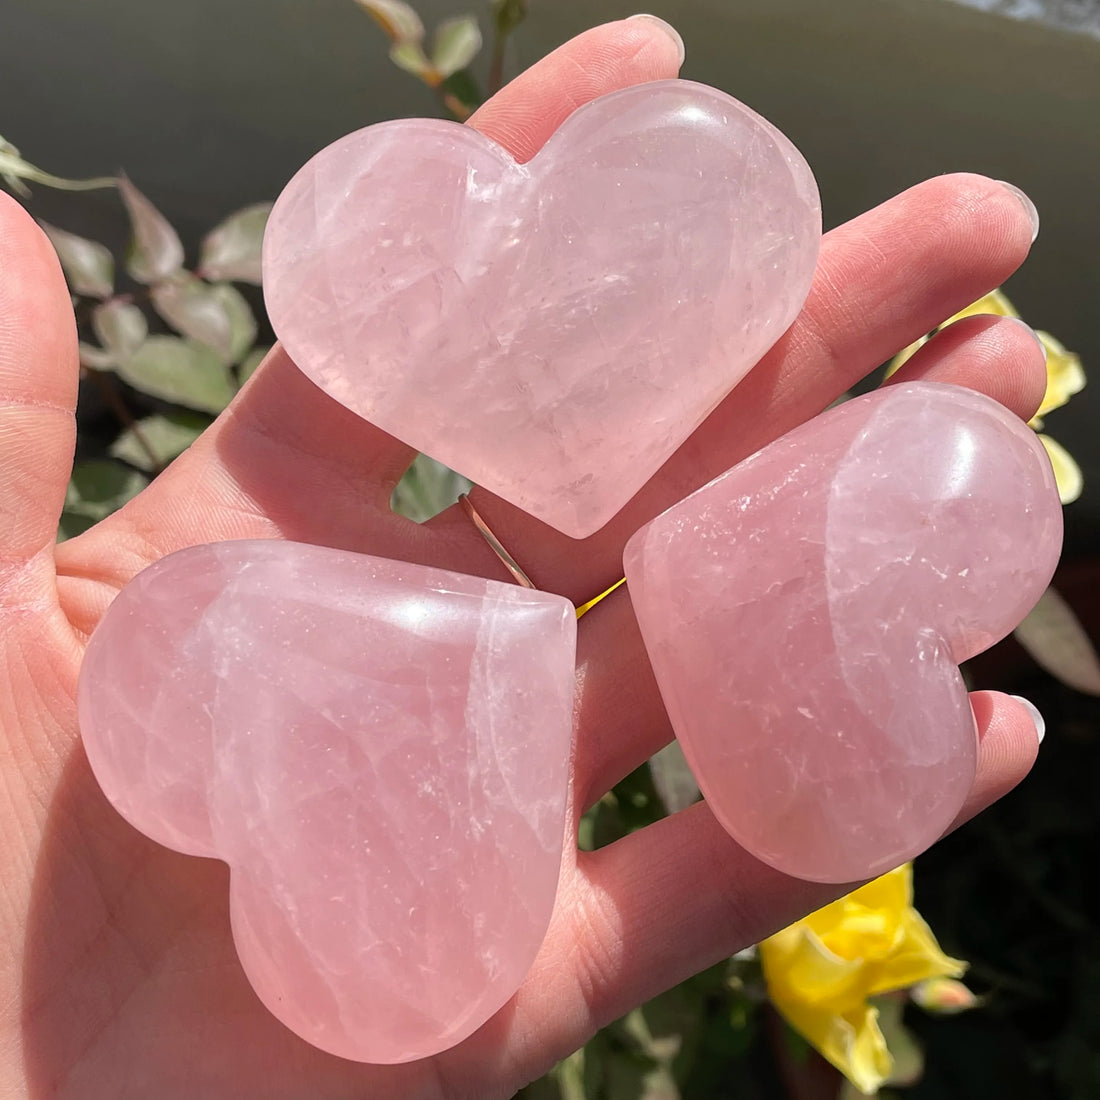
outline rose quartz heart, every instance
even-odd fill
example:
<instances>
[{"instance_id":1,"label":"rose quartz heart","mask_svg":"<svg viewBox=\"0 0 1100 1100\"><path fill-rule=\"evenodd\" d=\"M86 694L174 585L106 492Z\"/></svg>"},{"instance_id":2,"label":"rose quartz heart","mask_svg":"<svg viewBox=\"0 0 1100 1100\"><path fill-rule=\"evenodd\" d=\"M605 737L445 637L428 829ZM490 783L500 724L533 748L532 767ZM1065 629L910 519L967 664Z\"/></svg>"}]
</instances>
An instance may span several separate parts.
<instances>
[{"instance_id":1,"label":"rose quartz heart","mask_svg":"<svg viewBox=\"0 0 1100 1100\"><path fill-rule=\"evenodd\" d=\"M221 858L231 866L230 904L234 937L243 967L264 1004L292 1030L326 1051L361 1061L398 1062L430 1055L467 1037L514 995L544 938L554 900L565 828L576 630L573 607L563 598L468 576L290 542L223 542L181 551L145 570L117 597L88 645L79 685L80 726L90 763L108 799L143 833L180 852Z\"/></svg>"},{"instance_id":2,"label":"rose quartz heart","mask_svg":"<svg viewBox=\"0 0 1100 1100\"><path fill-rule=\"evenodd\" d=\"M820 238L819 200L811 171L789 140L748 108L713 88L678 80L630 87L580 107L529 164L517 164L501 147L467 126L422 118L383 123L344 137L317 155L293 178L274 207L264 243L264 294L275 331L298 366L326 392L371 422L571 536L584 537L607 523L791 324L809 289Z\"/></svg>"},{"instance_id":3,"label":"rose quartz heart","mask_svg":"<svg viewBox=\"0 0 1100 1100\"><path fill-rule=\"evenodd\" d=\"M962 807L976 773L975 723L958 665L1012 631L1040 596L1052 575L1061 547L1062 515L1049 461L1032 431L992 399L953 386L900 384L844 404L775 442L654 520L631 539L624 553L628 587L671 722L710 807L731 836L754 855L788 874L823 882L850 882L879 874L916 855L943 833Z\"/></svg>"}]
</instances>

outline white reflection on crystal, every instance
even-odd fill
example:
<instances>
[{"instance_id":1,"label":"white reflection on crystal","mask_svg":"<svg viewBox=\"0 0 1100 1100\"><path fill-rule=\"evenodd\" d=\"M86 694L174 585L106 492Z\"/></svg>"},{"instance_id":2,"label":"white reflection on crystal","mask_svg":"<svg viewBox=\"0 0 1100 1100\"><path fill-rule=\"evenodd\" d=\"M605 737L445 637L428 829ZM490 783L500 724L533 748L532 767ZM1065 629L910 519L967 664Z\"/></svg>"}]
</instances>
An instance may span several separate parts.
<instances>
[{"instance_id":1,"label":"white reflection on crystal","mask_svg":"<svg viewBox=\"0 0 1100 1100\"><path fill-rule=\"evenodd\" d=\"M482 202L494 202L498 199L501 190L499 177L487 177L480 180L478 169L471 164L467 167L466 182L466 198L471 201Z\"/></svg>"},{"instance_id":2,"label":"white reflection on crystal","mask_svg":"<svg viewBox=\"0 0 1100 1100\"><path fill-rule=\"evenodd\" d=\"M972 487L978 453L978 443L974 432L964 425L956 424L954 434L955 438L952 453L954 460L945 471L944 495L957 497L965 495Z\"/></svg>"},{"instance_id":3,"label":"white reflection on crystal","mask_svg":"<svg viewBox=\"0 0 1100 1100\"><path fill-rule=\"evenodd\" d=\"M677 111L677 118L681 121L688 123L710 124L713 120L712 115L700 106L692 104L686 104Z\"/></svg>"},{"instance_id":4,"label":"white reflection on crystal","mask_svg":"<svg viewBox=\"0 0 1100 1100\"><path fill-rule=\"evenodd\" d=\"M414 598L395 600L392 618L393 622L405 628L418 633L429 618L432 610L430 603L426 600Z\"/></svg>"}]
</instances>

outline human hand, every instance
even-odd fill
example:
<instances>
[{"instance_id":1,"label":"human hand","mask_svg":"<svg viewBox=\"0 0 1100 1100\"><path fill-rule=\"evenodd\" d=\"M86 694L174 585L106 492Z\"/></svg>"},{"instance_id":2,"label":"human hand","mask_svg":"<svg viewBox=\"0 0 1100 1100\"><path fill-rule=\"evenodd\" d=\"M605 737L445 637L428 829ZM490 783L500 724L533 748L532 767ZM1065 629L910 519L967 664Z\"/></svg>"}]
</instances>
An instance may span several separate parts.
<instances>
[{"instance_id":1,"label":"human hand","mask_svg":"<svg viewBox=\"0 0 1100 1100\"><path fill-rule=\"evenodd\" d=\"M742 852L701 803L593 853L567 845L553 922L529 977L512 1001L467 1041L435 1058L399 1066L364 1066L327 1055L293 1036L260 1005L239 968L229 931L226 867L165 850L127 826L103 798L80 747L73 699L83 644L116 592L139 570L173 550L218 539L270 537L323 544L508 579L466 516L455 508L420 528L391 513L388 499L412 452L322 395L277 348L220 420L178 461L124 509L75 540L53 546L72 457L78 367L70 299L51 247L20 207L0 196L0 643L3 798L0 802L5 968L0 1094L34 1098L399 1098L409 1100L507 1097L627 1009L823 904L841 889L788 879ZM1025 257L1033 234L1028 214L1010 190L979 176L945 176L916 187L827 235L810 300L781 342L609 526L578 544L496 499L475 491L477 508L538 585L582 603L619 578L624 540L654 514L821 409L880 362L1006 278ZM573 835L581 812L672 737L625 592L619 589L579 623ZM651 20L601 26L570 42L505 88L470 121L522 159L529 159L566 115L582 102L630 84L677 75L678 45ZM983 390L1024 418L1037 408L1045 383L1043 352L1020 324L974 317L937 336L908 362L898 378L948 381ZM976 813L1017 783L1033 762L1038 742L1027 710L1006 696L979 692L973 699L981 740L979 774L962 817Z\"/></svg>"}]
</instances>

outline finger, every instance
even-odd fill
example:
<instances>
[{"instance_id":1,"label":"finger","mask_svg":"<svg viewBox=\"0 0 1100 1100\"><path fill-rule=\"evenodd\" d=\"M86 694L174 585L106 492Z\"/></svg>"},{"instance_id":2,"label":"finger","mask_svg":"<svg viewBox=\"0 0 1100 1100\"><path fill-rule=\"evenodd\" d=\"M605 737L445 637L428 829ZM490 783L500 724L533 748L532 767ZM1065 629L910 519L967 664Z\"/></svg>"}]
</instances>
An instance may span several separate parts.
<instances>
[{"instance_id":1,"label":"finger","mask_svg":"<svg viewBox=\"0 0 1100 1100\"><path fill-rule=\"evenodd\" d=\"M412 450L352 414L307 381L278 347L223 416L188 452L124 509L59 550L62 599L75 624L86 632L95 623L116 590L145 565L174 550L203 541L249 537L281 537L439 564L452 568L506 577L489 551L468 526L453 537L418 527L389 513L389 493L412 457ZM518 156L529 156L553 129L554 121L589 99L645 80L676 75L679 53L668 33L652 20L625 20L593 29L561 47L499 93L476 115L475 124Z\"/></svg>"},{"instance_id":2,"label":"finger","mask_svg":"<svg viewBox=\"0 0 1100 1100\"><path fill-rule=\"evenodd\" d=\"M529 160L568 116L580 105L611 91L654 80L675 78L685 55L681 36L667 23L651 16L639 16L596 27L575 37L518 76L470 117L470 124L508 149L519 162Z\"/></svg>"},{"instance_id":3,"label":"finger","mask_svg":"<svg viewBox=\"0 0 1100 1100\"><path fill-rule=\"evenodd\" d=\"M1030 419L1038 408L1046 389L1046 354L1034 331L1019 319L978 315L965 318L950 325L917 351L885 384L919 380L955 383L959 378L980 379L982 390L1024 420Z\"/></svg>"},{"instance_id":4,"label":"finger","mask_svg":"<svg viewBox=\"0 0 1100 1100\"><path fill-rule=\"evenodd\" d=\"M703 802L594 852L580 854L578 880L566 902L566 924L551 931L562 939L575 938L573 969L545 967L534 974L537 996L570 1033L559 1038L573 1050L589 1033L664 990L761 939L855 887L812 883L790 878L749 856L722 829ZM979 773L959 821L967 820L1017 783L1030 770L1038 743L1034 724L1024 704L995 692L972 696L980 736Z\"/></svg>"},{"instance_id":5,"label":"finger","mask_svg":"<svg viewBox=\"0 0 1100 1100\"><path fill-rule=\"evenodd\" d=\"M815 414L886 359L1006 279L1028 254L1033 232L1031 218L1013 191L985 177L964 174L940 177L918 185L826 235L810 296L791 329L611 523L587 540L572 540L479 489L474 495L478 510L539 587L556 591L582 603L621 577L621 552L627 538L645 522L743 458ZM461 517L448 512L436 522L442 530L460 524Z\"/></svg>"},{"instance_id":6,"label":"finger","mask_svg":"<svg viewBox=\"0 0 1100 1100\"><path fill-rule=\"evenodd\" d=\"M1035 762L1044 730L1039 712L1023 700L997 692L980 691L971 693L970 697L980 735L977 775L966 804L951 828L955 829L1012 790L1028 773Z\"/></svg>"},{"instance_id":7,"label":"finger","mask_svg":"<svg viewBox=\"0 0 1100 1100\"><path fill-rule=\"evenodd\" d=\"M587 672L579 704L585 737L577 745L576 780L580 804L588 806L673 737L630 604L626 589L614 593L586 615L577 650ZM1004 319L976 317L955 323L932 340L905 364L903 380L931 380L963 386L991 395L1022 417L1032 415L1045 387L1045 354L1026 325Z\"/></svg>"},{"instance_id":8,"label":"finger","mask_svg":"<svg viewBox=\"0 0 1100 1100\"><path fill-rule=\"evenodd\" d=\"M33 220L13 199L0 192L0 597L8 607L33 605L53 593L52 552L73 458L78 370L75 328L69 294L54 250Z\"/></svg>"},{"instance_id":9,"label":"finger","mask_svg":"<svg viewBox=\"0 0 1100 1100\"><path fill-rule=\"evenodd\" d=\"M58 546L56 557L60 600L75 628L89 634L118 589L148 564L175 550L199 543L226 539L283 537L345 548L400 551L404 534L400 518L390 513L384 478L396 479L412 455L408 449L327 397L298 371L280 348L276 348L227 411L174 463L134 500L87 532Z\"/></svg>"}]
</instances>

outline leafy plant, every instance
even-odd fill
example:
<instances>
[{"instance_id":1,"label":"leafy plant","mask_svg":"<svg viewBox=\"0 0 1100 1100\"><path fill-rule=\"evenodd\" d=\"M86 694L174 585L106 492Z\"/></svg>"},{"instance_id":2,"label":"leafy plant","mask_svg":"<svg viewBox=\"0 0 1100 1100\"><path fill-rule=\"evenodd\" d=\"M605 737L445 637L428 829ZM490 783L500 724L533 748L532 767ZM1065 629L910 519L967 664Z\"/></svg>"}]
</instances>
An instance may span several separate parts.
<instances>
[{"instance_id":1,"label":"leafy plant","mask_svg":"<svg viewBox=\"0 0 1100 1100\"><path fill-rule=\"evenodd\" d=\"M185 267L185 250L178 234L158 208L124 176L114 182L129 218L133 240L121 266L105 246L51 225L42 225L57 251L72 292L79 326L82 376L96 386L119 420L120 434L108 449L109 458L77 463L60 533L63 538L75 533L91 515L89 499L97 510L118 508L191 443L228 404L266 350L256 345L259 324L251 306L234 282L260 284L260 246L270 204L251 206L230 216L204 238L194 270ZM133 410L134 394L153 410L140 418ZM93 472L94 497L89 498L86 483Z\"/></svg>"},{"instance_id":2,"label":"leafy plant","mask_svg":"<svg viewBox=\"0 0 1100 1100\"><path fill-rule=\"evenodd\" d=\"M175 228L143 193L125 176L71 181L39 169L0 137L0 181L26 199L33 184L68 190L115 188L131 222L132 244L120 258L104 245L54 225L43 225L60 258L72 293L79 326L82 376L114 413L118 429L107 446L89 447L73 469L58 537L72 537L120 507L193 442L247 381L269 349L258 338L266 324L240 287L260 285L260 247L271 203L255 203L230 215L204 237L192 264ZM631 1012L520 1094L526 1100L665 1100L777 1095L760 1089L760 1062L800 1062L812 1057L809 1045L790 1032L777 1044L767 1039L775 1024L758 953L750 948ZM443 109L462 120L502 85L507 41L527 15L527 0L492 0L488 7L489 57L484 85L471 71L485 47L481 21L471 13L444 19L429 34L416 10L402 0L353 0L385 31L394 65L434 90ZM700 792L675 742L621 782L582 818L578 840L584 849L599 848L694 802ZM1016 634L1038 663L1078 691L1100 694L1100 660L1068 603L1051 589ZM393 508L419 521L431 517L469 488L469 482L425 456L418 456L394 492ZM921 1076L920 1048L902 1023L903 998L895 997L873 1002L894 1064L893 1084L904 1085ZM910 991L910 999L930 1011L946 1013L976 1006L981 1001L953 979L940 977ZM1052 392L1043 412L1056 408L1084 382L1069 352L1047 337ZM1087 1060L1092 1027L1062 1040L1068 1053L1058 1073L1069 1076L1075 1061ZM1015 868L1025 889L1047 869L1045 857L1035 854ZM1068 465L1069 477L1062 489L1067 496L1080 489ZM994 312L1012 310L1002 295Z\"/></svg>"},{"instance_id":3,"label":"leafy plant","mask_svg":"<svg viewBox=\"0 0 1100 1100\"><path fill-rule=\"evenodd\" d=\"M487 94L483 95L479 83L468 69L483 47L483 38L476 15L466 14L443 20L435 29L430 48L425 47L426 32L422 19L412 6L402 0L355 0L384 30L391 42L390 58L398 67L411 74L436 91L444 108L462 122L488 97L502 87L506 41L527 16L527 0L490 0L490 13L492 46Z\"/></svg>"}]
</instances>

